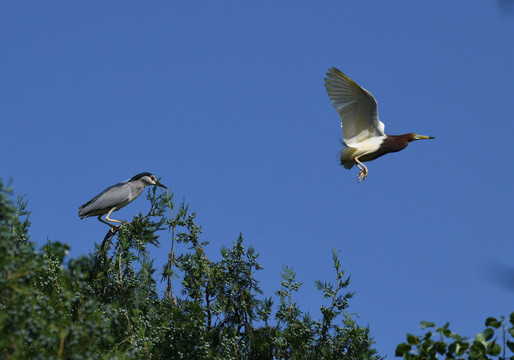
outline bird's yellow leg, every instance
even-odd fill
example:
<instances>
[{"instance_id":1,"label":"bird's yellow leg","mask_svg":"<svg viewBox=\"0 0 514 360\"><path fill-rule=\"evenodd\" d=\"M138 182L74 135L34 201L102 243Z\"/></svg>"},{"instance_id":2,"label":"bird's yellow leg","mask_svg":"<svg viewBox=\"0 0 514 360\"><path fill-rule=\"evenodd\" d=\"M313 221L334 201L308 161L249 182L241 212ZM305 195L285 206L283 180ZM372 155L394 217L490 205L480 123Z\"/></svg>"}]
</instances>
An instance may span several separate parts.
<instances>
[{"instance_id":1,"label":"bird's yellow leg","mask_svg":"<svg viewBox=\"0 0 514 360\"><path fill-rule=\"evenodd\" d=\"M359 161L358 157L354 158L356 165L360 170L360 171L357 176L358 176L358 182L360 182L366 179L368 173L368 169L367 168L363 163Z\"/></svg>"},{"instance_id":2,"label":"bird's yellow leg","mask_svg":"<svg viewBox=\"0 0 514 360\"><path fill-rule=\"evenodd\" d=\"M113 219L112 219L109 217L116 208L112 208L107 214L105 218L105 220L113 222L116 222L122 224L123 222L119 220ZM117 228L121 226L119 225L110 224L106 222L101 220L103 222L111 226L111 229L114 233L114 228Z\"/></svg>"},{"instance_id":3,"label":"bird's yellow leg","mask_svg":"<svg viewBox=\"0 0 514 360\"><path fill-rule=\"evenodd\" d=\"M98 216L97 218L99 221L112 227L114 225L112 224L111 224L105 221L101 218L102 215Z\"/></svg>"},{"instance_id":4,"label":"bird's yellow leg","mask_svg":"<svg viewBox=\"0 0 514 360\"><path fill-rule=\"evenodd\" d=\"M106 216L105 220L113 222L116 222L121 224L123 223L122 221L109 218L109 217L116 208L114 208L110 210Z\"/></svg>"}]
</instances>

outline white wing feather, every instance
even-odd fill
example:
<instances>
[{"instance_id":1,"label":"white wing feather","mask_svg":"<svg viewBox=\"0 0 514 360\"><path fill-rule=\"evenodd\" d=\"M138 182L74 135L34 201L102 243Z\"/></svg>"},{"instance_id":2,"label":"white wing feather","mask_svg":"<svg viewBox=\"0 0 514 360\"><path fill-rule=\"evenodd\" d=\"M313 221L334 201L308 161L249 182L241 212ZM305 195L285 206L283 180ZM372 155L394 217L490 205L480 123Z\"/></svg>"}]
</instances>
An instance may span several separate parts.
<instances>
[{"instance_id":1,"label":"white wing feather","mask_svg":"<svg viewBox=\"0 0 514 360\"><path fill-rule=\"evenodd\" d=\"M341 119L343 131L343 139L347 146L354 147L358 147L369 138L376 137L382 138L386 136L384 124L379 120L376 100L371 93L361 87L339 70L335 68L330 68L325 79L325 86L329 97L333 105L339 113Z\"/></svg>"}]
</instances>

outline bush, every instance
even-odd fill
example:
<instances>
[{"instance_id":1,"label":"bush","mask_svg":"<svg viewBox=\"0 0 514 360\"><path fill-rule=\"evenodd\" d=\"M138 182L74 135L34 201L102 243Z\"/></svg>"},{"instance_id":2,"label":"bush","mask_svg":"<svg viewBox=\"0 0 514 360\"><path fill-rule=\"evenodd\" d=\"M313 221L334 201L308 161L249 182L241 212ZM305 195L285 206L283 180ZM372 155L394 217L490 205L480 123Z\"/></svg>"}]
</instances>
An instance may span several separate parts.
<instances>
[{"instance_id":1,"label":"bush","mask_svg":"<svg viewBox=\"0 0 514 360\"><path fill-rule=\"evenodd\" d=\"M336 277L335 283L316 281L316 286L328 303L321 306L322 319L315 320L301 310L293 298L301 285L292 269L284 267L281 286L274 296L264 297L255 276L261 268L256 251L251 247L245 248L241 234L231 247L221 249L221 260L214 262L208 259L205 249L207 243L200 241L201 228L195 223L195 216L183 203L175 210L172 193L156 194L155 188L149 191L147 197L151 204L149 214L136 216L130 224L124 224L116 233L108 232L101 246L96 245L92 254L65 261L70 246L56 242L49 242L39 250L29 240L30 221L26 202L20 197L15 205L10 190L0 180L0 330L0 357L12 359L138 359L142 358L169 359L378 359L369 330L356 324L347 308L353 294L344 291L351 281L345 277L335 249L332 255ZM170 234L170 249L167 262L159 274L147 248L149 244L159 245L158 234ZM178 243L184 244L188 250L178 254L174 247ZM158 281L166 286L164 293L159 295ZM181 284L179 293L172 285Z\"/></svg>"}]
</instances>

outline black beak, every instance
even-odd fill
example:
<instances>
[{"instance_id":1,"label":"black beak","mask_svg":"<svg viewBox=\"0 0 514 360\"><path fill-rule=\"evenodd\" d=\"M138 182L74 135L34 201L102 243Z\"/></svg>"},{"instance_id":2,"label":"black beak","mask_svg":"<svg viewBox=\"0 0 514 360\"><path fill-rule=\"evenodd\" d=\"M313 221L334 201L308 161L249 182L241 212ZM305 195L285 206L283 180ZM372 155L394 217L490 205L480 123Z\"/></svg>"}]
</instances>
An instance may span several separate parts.
<instances>
[{"instance_id":1,"label":"black beak","mask_svg":"<svg viewBox=\"0 0 514 360\"><path fill-rule=\"evenodd\" d=\"M158 181L157 181L155 185L163 188L168 189L166 186Z\"/></svg>"}]
</instances>

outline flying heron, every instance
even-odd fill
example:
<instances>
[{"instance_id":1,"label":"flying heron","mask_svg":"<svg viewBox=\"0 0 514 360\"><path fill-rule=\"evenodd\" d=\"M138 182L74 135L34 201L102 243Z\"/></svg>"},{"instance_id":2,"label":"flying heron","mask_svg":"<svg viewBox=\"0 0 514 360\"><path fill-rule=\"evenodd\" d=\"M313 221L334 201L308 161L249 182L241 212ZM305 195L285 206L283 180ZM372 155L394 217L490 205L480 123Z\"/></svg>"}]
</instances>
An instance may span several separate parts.
<instances>
[{"instance_id":1,"label":"flying heron","mask_svg":"<svg viewBox=\"0 0 514 360\"><path fill-rule=\"evenodd\" d=\"M434 137L410 133L399 135L386 135L385 126L379 119L376 100L370 92L361 87L337 68L333 67L328 70L325 80L326 90L330 99L340 116L342 124L344 147L340 154L340 163L347 169L351 169L355 164L360 170L357 176L360 183L368 176L368 169L362 162L372 161L388 153L397 152L404 149L412 141L423 139L433 139Z\"/></svg>"}]
</instances>

